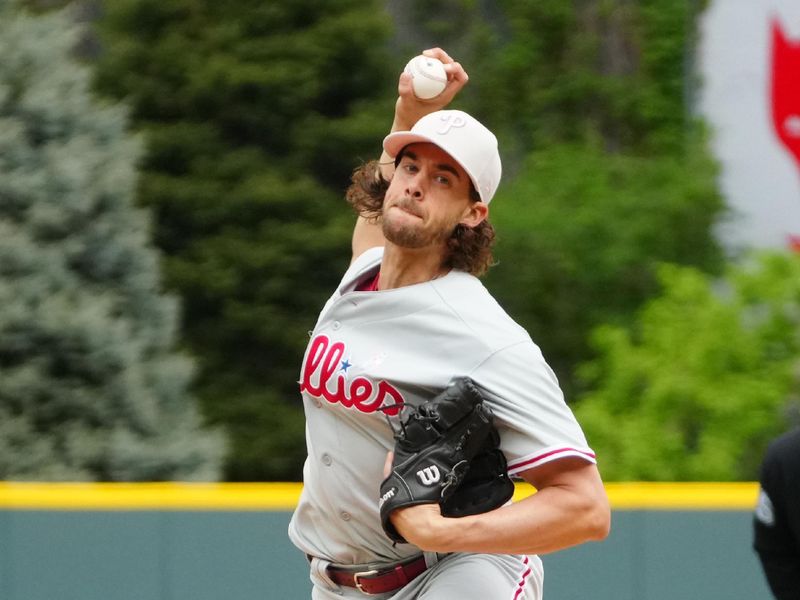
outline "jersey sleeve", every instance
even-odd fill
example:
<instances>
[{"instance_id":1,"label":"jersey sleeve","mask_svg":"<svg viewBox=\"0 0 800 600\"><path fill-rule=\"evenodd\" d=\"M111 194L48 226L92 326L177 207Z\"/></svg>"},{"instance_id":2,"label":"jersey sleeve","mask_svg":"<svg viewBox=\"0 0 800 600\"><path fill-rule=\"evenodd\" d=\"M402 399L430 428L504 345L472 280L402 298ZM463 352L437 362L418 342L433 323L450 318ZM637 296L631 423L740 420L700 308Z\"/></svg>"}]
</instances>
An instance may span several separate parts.
<instances>
[{"instance_id":1,"label":"jersey sleeve","mask_svg":"<svg viewBox=\"0 0 800 600\"><path fill-rule=\"evenodd\" d=\"M524 341L495 352L474 370L471 376L485 394L495 415L495 420L501 435L501 447L508 461L509 474L514 475L554 460L569 457L577 457L591 463L596 463L595 453L589 448L583 432L564 398L555 375L545 361L538 347L532 341Z\"/></svg>"}]
</instances>

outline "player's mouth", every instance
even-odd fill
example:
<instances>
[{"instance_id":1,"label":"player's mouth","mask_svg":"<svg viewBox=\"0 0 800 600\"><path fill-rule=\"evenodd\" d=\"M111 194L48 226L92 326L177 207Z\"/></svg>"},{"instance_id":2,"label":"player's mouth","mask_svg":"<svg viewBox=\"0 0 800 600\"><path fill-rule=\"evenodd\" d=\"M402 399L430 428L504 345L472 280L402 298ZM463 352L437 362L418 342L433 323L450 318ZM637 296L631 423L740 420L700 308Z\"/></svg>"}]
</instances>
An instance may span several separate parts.
<instances>
[{"instance_id":1,"label":"player's mouth","mask_svg":"<svg viewBox=\"0 0 800 600\"><path fill-rule=\"evenodd\" d=\"M404 212L417 218L422 218L422 216L411 203L399 202L393 206Z\"/></svg>"}]
</instances>

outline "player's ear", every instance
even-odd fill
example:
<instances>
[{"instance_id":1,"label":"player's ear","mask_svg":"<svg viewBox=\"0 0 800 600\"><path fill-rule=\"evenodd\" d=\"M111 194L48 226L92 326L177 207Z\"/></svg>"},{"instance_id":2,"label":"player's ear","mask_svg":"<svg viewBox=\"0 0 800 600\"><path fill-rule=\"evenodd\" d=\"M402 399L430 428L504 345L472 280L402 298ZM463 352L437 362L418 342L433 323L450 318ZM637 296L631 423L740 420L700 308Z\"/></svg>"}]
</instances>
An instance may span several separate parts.
<instances>
[{"instance_id":1,"label":"player's ear","mask_svg":"<svg viewBox=\"0 0 800 600\"><path fill-rule=\"evenodd\" d=\"M460 221L460 223L468 227L473 228L478 225L488 217L489 208L487 204L481 201L471 202L464 212Z\"/></svg>"}]
</instances>

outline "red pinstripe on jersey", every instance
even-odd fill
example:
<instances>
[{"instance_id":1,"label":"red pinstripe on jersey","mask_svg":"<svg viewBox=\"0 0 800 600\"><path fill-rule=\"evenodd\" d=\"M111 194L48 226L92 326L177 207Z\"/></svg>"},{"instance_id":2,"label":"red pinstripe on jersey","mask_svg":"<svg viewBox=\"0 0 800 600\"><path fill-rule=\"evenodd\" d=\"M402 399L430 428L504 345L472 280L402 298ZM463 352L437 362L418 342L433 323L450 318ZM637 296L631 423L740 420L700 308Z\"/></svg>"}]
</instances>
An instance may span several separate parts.
<instances>
[{"instance_id":1,"label":"red pinstripe on jersey","mask_svg":"<svg viewBox=\"0 0 800 600\"><path fill-rule=\"evenodd\" d=\"M592 463L596 463L596 455L589 449L581 449L569 447L549 447L538 453L526 456L520 458L509 462L508 474L516 474L531 468L537 467L550 461L568 457L578 457Z\"/></svg>"},{"instance_id":2,"label":"red pinstripe on jersey","mask_svg":"<svg viewBox=\"0 0 800 600\"><path fill-rule=\"evenodd\" d=\"M517 587L514 591L512 598L512 600L517 600L522 597L528 577L531 575L532 570L529 564L529 559L526 555L523 558L523 564L524 570L520 577L520 580Z\"/></svg>"}]
</instances>

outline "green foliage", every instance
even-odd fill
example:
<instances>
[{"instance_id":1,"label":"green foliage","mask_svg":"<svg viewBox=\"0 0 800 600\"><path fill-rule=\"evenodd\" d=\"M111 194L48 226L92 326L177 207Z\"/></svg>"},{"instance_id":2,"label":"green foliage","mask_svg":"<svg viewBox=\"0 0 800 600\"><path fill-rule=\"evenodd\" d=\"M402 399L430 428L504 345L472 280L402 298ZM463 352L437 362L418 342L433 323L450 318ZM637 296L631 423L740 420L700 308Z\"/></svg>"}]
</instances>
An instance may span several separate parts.
<instances>
[{"instance_id":1,"label":"green foliage","mask_svg":"<svg viewBox=\"0 0 800 600\"><path fill-rule=\"evenodd\" d=\"M658 160L636 155L604 152L598 144L555 144L531 154L517 179L501 191L492 207L492 218L498 230L497 265L486 280L506 308L525 325L542 348L571 396L579 388L570 376L573 366L588 355L587 334L597 323L626 322L640 304L657 291L656 263L662 261L708 268L719 260L719 251L709 233L722 202L714 187L715 166L703 151L703 139L696 138L693 150L681 156L663 156Z\"/></svg>"},{"instance_id":2,"label":"green foliage","mask_svg":"<svg viewBox=\"0 0 800 600\"><path fill-rule=\"evenodd\" d=\"M299 479L305 450L297 378L304 348L318 313L348 264L353 216L341 200L354 166L378 154L380 140L391 121L394 73L386 71L388 24L379 2L302 0L246 1L242 2L119 0L108 2L99 29L105 42L95 81L101 92L130 101L136 123L148 135L139 199L156 214L156 241L163 253L167 284L181 295L184 307L183 338L201 362L196 388L209 419L226 427L234 441L225 465L227 480Z\"/></svg>"},{"instance_id":3,"label":"green foliage","mask_svg":"<svg viewBox=\"0 0 800 600\"><path fill-rule=\"evenodd\" d=\"M684 89L692 78L686 64L695 39L695 23L700 7L696 3L626 2L619 0L594 0L580 3L516 0L500 2L502 9L494 14L490 30L474 31L475 50L469 63L471 76L471 104L476 112L485 115L508 148L523 152L554 142L583 142L600 136L607 150L644 154L681 152L685 147L685 133L690 127Z\"/></svg>"},{"instance_id":4,"label":"green foliage","mask_svg":"<svg viewBox=\"0 0 800 600\"><path fill-rule=\"evenodd\" d=\"M605 480L748 480L756 477L759 460L769 440L786 428L791 406L798 394L797 368L800 363L800 256L768 254L746 264L729 269L724 279L716 281L694 269L669 265L661 268L662 295L646 304L631 331L608 325L596 329L593 338L599 357L581 369L593 389L577 404L576 413L598 455Z\"/></svg>"},{"instance_id":5,"label":"green foliage","mask_svg":"<svg viewBox=\"0 0 800 600\"><path fill-rule=\"evenodd\" d=\"M126 132L127 118L121 106L101 106L89 95L90 73L70 57L78 33L63 13L31 18L5 0L0 1L0 212L0 400L0 479L147 480L217 478L223 449L220 435L202 430L201 420L187 391L193 373L192 363L174 350L178 313L177 301L160 293L157 255L147 242L150 232L147 215L133 206L140 141Z\"/></svg>"}]
</instances>

